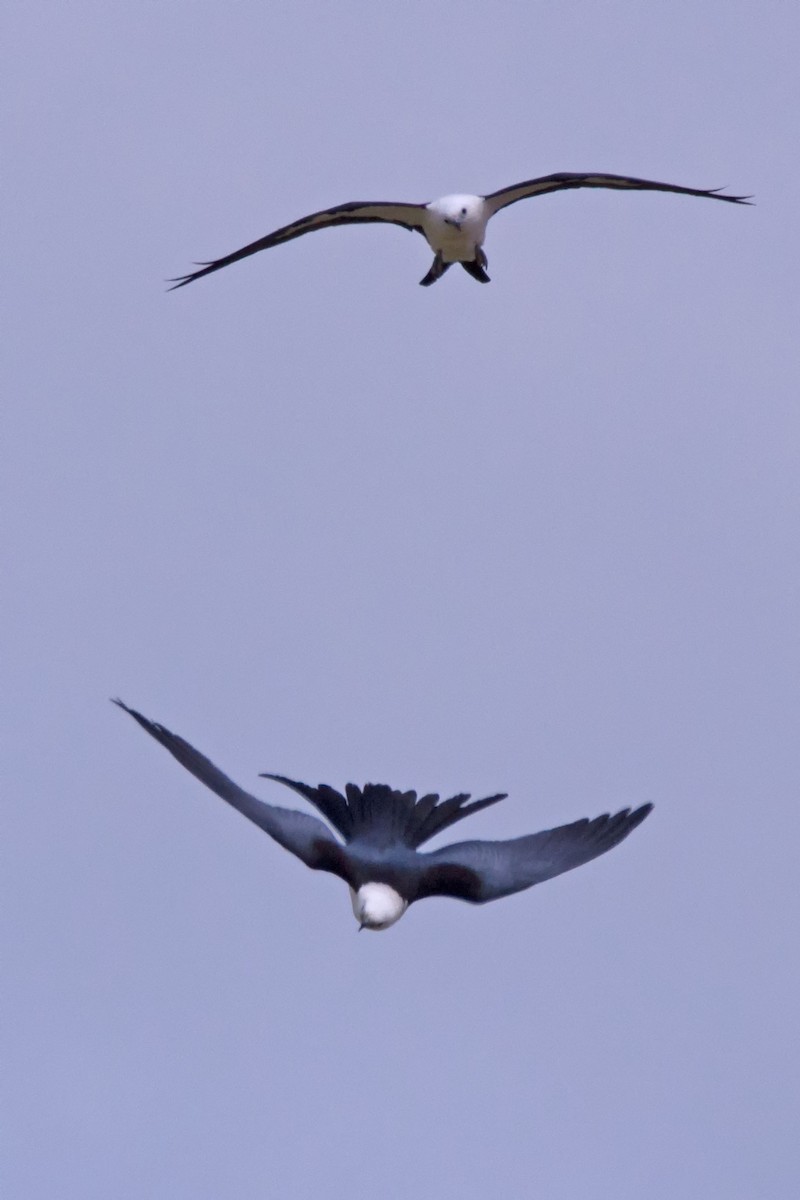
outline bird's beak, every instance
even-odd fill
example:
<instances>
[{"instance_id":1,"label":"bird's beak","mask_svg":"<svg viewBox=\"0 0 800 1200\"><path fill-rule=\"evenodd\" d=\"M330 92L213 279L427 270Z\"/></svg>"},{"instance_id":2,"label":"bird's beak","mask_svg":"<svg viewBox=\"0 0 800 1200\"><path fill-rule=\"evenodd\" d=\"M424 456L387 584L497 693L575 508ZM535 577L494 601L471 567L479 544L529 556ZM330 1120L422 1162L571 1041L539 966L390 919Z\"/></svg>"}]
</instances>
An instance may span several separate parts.
<instances>
[{"instance_id":1,"label":"bird's beak","mask_svg":"<svg viewBox=\"0 0 800 1200\"><path fill-rule=\"evenodd\" d=\"M366 927L364 923L360 924L359 923L358 932L364 931L362 930Z\"/></svg>"},{"instance_id":2,"label":"bird's beak","mask_svg":"<svg viewBox=\"0 0 800 1200\"><path fill-rule=\"evenodd\" d=\"M449 217L445 217L444 220L445 223L452 226L459 231L461 230L461 223L454 219Z\"/></svg>"}]
</instances>

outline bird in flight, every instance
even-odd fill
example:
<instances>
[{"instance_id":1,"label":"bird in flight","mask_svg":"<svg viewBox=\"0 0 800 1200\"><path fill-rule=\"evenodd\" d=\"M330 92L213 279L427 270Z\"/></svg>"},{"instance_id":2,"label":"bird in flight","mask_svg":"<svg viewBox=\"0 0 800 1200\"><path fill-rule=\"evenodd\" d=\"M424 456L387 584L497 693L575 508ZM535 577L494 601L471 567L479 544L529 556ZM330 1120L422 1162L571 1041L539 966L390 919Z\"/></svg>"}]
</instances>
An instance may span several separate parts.
<instances>
[{"instance_id":1,"label":"bird in flight","mask_svg":"<svg viewBox=\"0 0 800 1200\"><path fill-rule=\"evenodd\" d=\"M262 775L294 790L317 808L344 841L340 841L318 817L265 803L240 788L188 742L116 699L116 703L203 783L311 868L336 874L349 885L353 911L360 928L378 931L391 927L414 901L439 894L479 904L519 892L592 860L618 844L647 817L653 806L648 803L634 810L627 809L510 840L459 842L428 853L418 851L421 844L461 819L505 798L503 793L470 802L466 793L441 801L436 793L418 797L414 791L400 792L382 784L346 785L344 795L325 784L314 787L272 773Z\"/></svg>"},{"instance_id":2,"label":"bird in flight","mask_svg":"<svg viewBox=\"0 0 800 1200\"><path fill-rule=\"evenodd\" d=\"M576 188L605 188L625 190L662 191L716 199L738 204L749 203L750 197L726 195L719 189L697 189L612 174L586 173L556 173L504 188L485 196L458 194L419 204L384 202L349 202L308 215L216 260L198 264L200 269L172 280L173 290L253 254L314 231L338 225L382 222L396 225L423 234L434 254L433 264L419 284L427 287L440 278L455 262L477 281L487 283L491 280L486 271L488 261L482 248L489 219L502 209L521 200L552 192Z\"/></svg>"}]
</instances>

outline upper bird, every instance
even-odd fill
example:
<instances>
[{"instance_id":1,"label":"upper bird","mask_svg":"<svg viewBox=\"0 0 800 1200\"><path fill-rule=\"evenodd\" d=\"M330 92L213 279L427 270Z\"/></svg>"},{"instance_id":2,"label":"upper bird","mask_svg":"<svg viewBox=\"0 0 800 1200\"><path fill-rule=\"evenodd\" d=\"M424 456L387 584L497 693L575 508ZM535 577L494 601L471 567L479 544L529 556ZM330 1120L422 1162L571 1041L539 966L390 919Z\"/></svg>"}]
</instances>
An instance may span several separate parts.
<instances>
[{"instance_id":1,"label":"upper bird","mask_svg":"<svg viewBox=\"0 0 800 1200\"><path fill-rule=\"evenodd\" d=\"M273 773L263 776L287 785L313 804L344 839L343 845L317 817L270 805L242 790L188 742L118 700L113 701L127 712L191 773L312 869L329 871L349 884L353 910L360 927L377 931L393 925L414 901L438 894L480 904L518 892L588 862L621 842L651 812L652 804L587 819L512 840L460 842L432 852L419 853L418 846L457 821L506 797L499 793L467 804L470 795L459 794L441 802L435 793L417 798L415 791L399 792L381 784L346 785L345 796L323 783L315 788Z\"/></svg>"},{"instance_id":2,"label":"upper bird","mask_svg":"<svg viewBox=\"0 0 800 1200\"><path fill-rule=\"evenodd\" d=\"M601 188L663 191L717 199L739 204L750 202L750 197L721 194L721 189L697 189L618 175L594 173L556 173L507 187L486 196L458 194L421 204L385 202L349 202L306 216L216 260L198 264L201 269L169 281L177 288L248 256L313 231L337 225L382 222L398 225L422 234L434 252L433 264L420 283L426 287L438 280L453 263L460 263L465 271L480 283L491 281L486 271L488 261L482 248L489 219L502 209L523 199L552 192L576 188Z\"/></svg>"}]
</instances>

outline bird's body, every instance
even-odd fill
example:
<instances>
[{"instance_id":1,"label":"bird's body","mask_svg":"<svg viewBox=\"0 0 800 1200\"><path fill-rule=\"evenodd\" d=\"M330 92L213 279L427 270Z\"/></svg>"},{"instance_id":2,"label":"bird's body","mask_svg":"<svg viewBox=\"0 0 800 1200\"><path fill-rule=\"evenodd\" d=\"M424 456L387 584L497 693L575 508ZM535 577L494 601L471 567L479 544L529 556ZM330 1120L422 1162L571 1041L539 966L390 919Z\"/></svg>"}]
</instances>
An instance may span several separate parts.
<instances>
[{"instance_id":1,"label":"bird's body","mask_svg":"<svg viewBox=\"0 0 800 1200\"><path fill-rule=\"evenodd\" d=\"M244 791L183 739L117 700L118 704L171 753L187 770L312 869L328 871L341 877L349 886L354 914L360 927L380 931L395 923L414 901L439 894L479 904L518 892L589 861L621 842L649 813L653 805L618 812L505 841L466 841L430 852L420 852L419 846L452 824L505 798L505 794L497 794L469 803L470 796L461 793L442 802L436 794L397 791L383 784L347 785L343 794L324 784L314 787L277 775L265 775L299 793L318 809L344 841L340 841L322 821L308 814L269 805Z\"/></svg>"},{"instance_id":2,"label":"bird's body","mask_svg":"<svg viewBox=\"0 0 800 1200\"><path fill-rule=\"evenodd\" d=\"M430 247L448 263L474 261L476 250L483 246L490 214L483 198L469 195L455 195L445 197L426 206L423 218L423 230Z\"/></svg>"},{"instance_id":3,"label":"bird's body","mask_svg":"<svg viewBox=\"0 0 800 1200\"><path fill-rule=\"evenodd\" d=\"M521 200L552 192L577 188L608 188L620 190L663 191L716 199L734 203L748 203L749 197L722 195L719 189L696 189L619 175L596 173L557 173L516 184L487 195L455 194L422 204L395 202L350 202L314 213L279 229L219 259L200 264L200 269L172 281L175 287L180 287L243 258L316 230L344 224L385 223L397 225L422 234L434 252L434 263L420 284L427 286L436 281L453 263L459 263L478 282L489 282L486 257L482 249L489 219L502 209Z\"/></svg>"}]
</instances>

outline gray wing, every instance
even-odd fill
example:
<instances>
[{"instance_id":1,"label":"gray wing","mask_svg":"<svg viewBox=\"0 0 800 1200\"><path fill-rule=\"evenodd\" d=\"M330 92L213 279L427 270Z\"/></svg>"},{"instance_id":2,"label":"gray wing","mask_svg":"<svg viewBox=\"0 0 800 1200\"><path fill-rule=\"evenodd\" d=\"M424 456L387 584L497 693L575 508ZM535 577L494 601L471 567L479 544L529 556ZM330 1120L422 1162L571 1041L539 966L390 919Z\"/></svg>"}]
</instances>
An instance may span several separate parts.
<instances>
[{"instance_id":1,"label":"gray wing","mask_svg":"<svg viewBox=\"0 0 800 1200\"><path fill-rule=\"evenodd\" d=\"M399 225L410 230L422 231L422 220L426 205L385 202L350 202L311 214L273 232L219 259L199 264L200 269L169 282L173 283L173 290L246 257L313 231L338 225L383 222Z\"/></svg>"},{"instance_id":2,"label":"gray wing","mask_svg":"<svg viewBox=\"0 0 800 1200\"><path fill-rule=\"evenodd\" d=\"M418 856L426 862L421 868L421 879L417 898L435 895L445 895L477 903L482 903L518 892L586 863L614 847L645 819L653 807L650 803L633 811L625 809L613 815L605 814L592 820L582 819L568 825L507 841L473 841L456 844Z\"/></svg>"},{"instance_id":3,"label":"gray wing","mask_svg":"<svg viewBox=\"0 0 800 1200\"><path fill-rule=\"evenodd\" d=\"M530 197L573 188L603 188L627 190L655 190L717 199L739 204L748 204L752 197L721 194L723 189L698 189L613 174L589 173L557 173L516 184L487 195L484 199L491 216L508 205Z\"/></svg>"},{"instance_id":4,"label":"gray wing","mask_svg":"<svg viewBox=\"0 0 800 1200\"><path fill-rule=\"evenodd\" d=\"M329 871L350 882L349 860L346 851L322 822L311 815L270 805L244 791L190 744L161 725L151 721L116 698L114 702L136 720L138 724L171 753L187 770L238 811L251 820L283 847L295 855L310 868Z\"/></svg>"}]
</instances>

